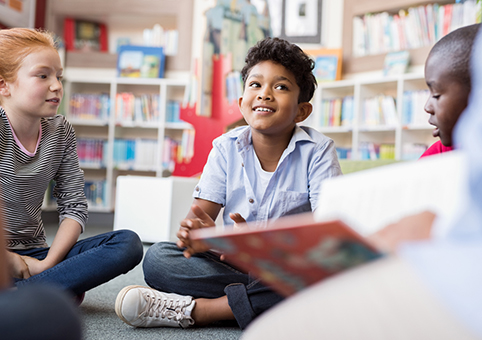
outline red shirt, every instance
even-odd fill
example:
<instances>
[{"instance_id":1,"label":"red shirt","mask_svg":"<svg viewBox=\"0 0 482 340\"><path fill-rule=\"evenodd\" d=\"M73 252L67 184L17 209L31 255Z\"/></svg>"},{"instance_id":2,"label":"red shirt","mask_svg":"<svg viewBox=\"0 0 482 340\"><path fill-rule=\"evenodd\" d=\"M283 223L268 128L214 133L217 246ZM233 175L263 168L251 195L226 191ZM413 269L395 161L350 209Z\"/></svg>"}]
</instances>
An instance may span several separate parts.
<instances>
[{"instance_id":1,"label":"red shirt","mask_svg":"<svg viewBox=\"0 0 482 340\"><path fill-rule=\"evenodd\" d=\"M438 141L431 145L420 157L421 158L428 156L429 156L442 153L447 152L454 150L454 148L452 147L447 147L442 144L440 140L438 140Z\"/></svg>"}]
</instances>

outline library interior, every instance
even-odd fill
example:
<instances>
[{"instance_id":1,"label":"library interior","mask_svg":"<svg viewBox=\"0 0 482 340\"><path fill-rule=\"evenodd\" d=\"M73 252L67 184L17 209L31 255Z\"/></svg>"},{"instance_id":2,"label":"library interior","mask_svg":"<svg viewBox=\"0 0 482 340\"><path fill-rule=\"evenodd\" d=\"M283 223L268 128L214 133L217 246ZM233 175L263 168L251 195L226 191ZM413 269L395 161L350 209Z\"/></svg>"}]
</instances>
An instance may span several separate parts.
<instances>
[{"instance_id":1,"label":"library interior","mask_svg":"<svg viewBox=\"0 0 482 340\"><path fill-rule=\"evenodd\" d=\"M11 180L10 157L21 157L22 171L32 171L40 157L52 157L46 149L50 116L29 113L40 126L33 154L23 143L10 110L19 104L9 86L20 86L22 62L47 46L31 48L20 57L17 80L9 80L0 66L0 139L9 147L0 146L0 203L5 206L0 215L9 254L15 252L28 274L6 272L19 287L68 261L59 259L55 266L37 274L25 250L43 234L47 257L62 244L67 219L79 225L79 239L86 242L102 235L118 235L127 230L139 241L142 259L118 273L82 291L72 288L78 305L65 312L68 337L19 332L18 339L286 339L298 336L303 338L364 339L476 339L482 336L482 313L469 317L464 304L448 293L452 286L438 284L445 272L429 269L429 256L420 249L388 248L388 226L399 225L409 217L433 228L400 233L400 241L452 236L450 228L472 197L467 185L472 160L460 150L457 118L467 116L476 84L475 58L476 33L456 33L481 23L482 0L0 0L0 33L25 27L52 35L60 61L62 96L55 112L65 120L61 128L74 133L74 170L59 165L45 184L45 194L35 202L12 204L11 184L36 196L39 186L23 180L21 171ZM147 267L159 261L170 272L194 271L194 267L160 260L168 250L157 246L171 243L185 247L184 256L197 258L198 246L224 261L229 268L249 278L249 283L232 281L219 297L174 290L165 292L195 296L181 307L166 307L163 283L155 283L163 273ZM276 125L275 107L285 106L291 86L301 94L307 82L294 51L308 59L316 86L307 103L297 101L297 114L309 107L308 117L291 122L288 139L277 156L281 136L261 126L261 119ZM451 72L452 63L468 74L463 89L466 98L450 128L449 144L436 109L443 111L437 81L460 81ZM359 308L351 330L323 307L319 317L335 320L330 326L290 316L289 308L303 315L298 299L311 306L315 298L333 308ZM354 290L360 294L387 293L379 311L363 314L365 298L347 305L335 285L350 287L344 275L370 288ZM199 321L203 297L220 303L205 326ZM124 310L134 291L147 306L136 306L139 320L131 321ZM434 317L412 325L411 311L418 308ZM22 239L21 223L33 223L32 240ZM82 188L72 194L66 191L79 186L69 172L83 175ZM176 274L166 277L166 287L185 282ZM262 102L248 113L242 110L248 100ZM6 256L0 255L1 268L14 268ZM212 274L198 274L189 280L212 280ZM267 75L274 69L288 73L269 80ZM406 311L402 300L416 300ZM280 48L262 56L261 48ZM63 156L61 162L70 167L71 156ZM413 265L416 255L428 261ZM381 325L383 317L390 318L391 326ZM469 273L473 279L482 279L482 273ZM18 330L4 329L13 339ZM77 215L85 203L85 219ZM463 278L467 268L453 272ZM329 275L323 290L318 283ZM3 277L0 272L0 289L5 288ZM229 318L219 316L227 307ZM242 284L243 292L231 288ZM47 311L43 323L50 325ZM430 69L430 60L439 62ZM287 216L302 213L299 219ZM482 301L480 290L475 301ZM127 257L136 246L131 244Z\"/></svg>"}]
</instances>

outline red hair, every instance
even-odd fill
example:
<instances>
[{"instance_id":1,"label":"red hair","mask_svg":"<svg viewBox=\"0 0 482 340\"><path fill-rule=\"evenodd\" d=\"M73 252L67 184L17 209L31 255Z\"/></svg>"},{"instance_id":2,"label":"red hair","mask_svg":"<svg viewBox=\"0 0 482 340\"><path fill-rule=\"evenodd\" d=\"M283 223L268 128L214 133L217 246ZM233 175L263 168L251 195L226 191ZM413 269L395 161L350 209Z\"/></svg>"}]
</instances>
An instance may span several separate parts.
<instances>
[{"instance_id":1,"label":"red hair","mask_svg":"<svg viewBox=\"0 0 482 340\"><path fill-rule=\"evenodd\" d=\"M25 28L14 28L8 29L0 30L0 78L7 82L12 82L16 80L17 72L26 56L38 49L43 47L56 49L56 44L52 35L46 31L42 31Z\"/></svg>"}]
</instances>

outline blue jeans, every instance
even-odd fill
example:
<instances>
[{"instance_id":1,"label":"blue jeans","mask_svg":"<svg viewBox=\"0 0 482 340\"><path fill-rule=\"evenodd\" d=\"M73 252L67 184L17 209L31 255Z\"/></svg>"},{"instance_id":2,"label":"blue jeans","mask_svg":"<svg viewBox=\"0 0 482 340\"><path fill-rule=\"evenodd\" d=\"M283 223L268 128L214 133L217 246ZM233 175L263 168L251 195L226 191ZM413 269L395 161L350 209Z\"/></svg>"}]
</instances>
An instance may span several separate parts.
<instances>
[{"instance_id":1,"label":"blue jeans","mask_svg":"<svg viewBox=\"0 0 482 340\"><path fill-rule=\"evenodd\" d=\"M145 280L150 287L161 291L193 296L195 298L218 298L226 295L231 309L239 326L243 329L260 314L282 300L282 296L263 285L257 280L220 260L218 256L209 252L197 254L188 259L183 256L182 251L174 243L163 242L152 245L147 252L143 264Z\"/></svg>"},{"instance_id":2,"label":"blue jeans","mask_svg":"<svg viewBox=\"0 0 482 340\"><path fill-rule=\"evenodd\" d=\"M33 284L52 285L79 295L89 290L133 269L141 261L143 254L143 246L137 234L128 230L119 230L98 235L78 241L68 253L63 261L53 267L27 279L15 279L15 284L18 288ZM45 259L50 248L34 248L26 250L17 250L16 253L36 258L40 260Z\"/></svg>"}]
</instances>

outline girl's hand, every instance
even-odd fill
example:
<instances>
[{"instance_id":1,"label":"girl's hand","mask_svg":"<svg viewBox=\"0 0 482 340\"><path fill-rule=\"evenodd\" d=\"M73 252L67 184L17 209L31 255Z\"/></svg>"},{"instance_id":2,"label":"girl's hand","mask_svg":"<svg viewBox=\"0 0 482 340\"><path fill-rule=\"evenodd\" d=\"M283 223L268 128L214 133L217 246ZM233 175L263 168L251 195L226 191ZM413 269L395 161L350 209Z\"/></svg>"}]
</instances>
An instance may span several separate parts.
<instances>
[{"instance_id":1,"label":"girl's hand","mask_svg":"<svg viewBox=\"0 0 482 340\"><path fill-rule=\"evenodd\" d=\"M15 278L22 279L26 279L30 277L31 276L28 265L25 262L23 258L19 255L13 252L8 251L7 254L7 259L10 272L11 276Z\"/></svg>"},{"instance_id":2,"label":"girl's hand","mask_svg":"<svg viewBox=\"0 0 482 340\"><path fill-rule=\"evenodd\" d=\"M45 260L41 261L35 258L27 256L21 256L21 257L27 265L31 276L36 275L50 268L46 263Z\"/></svg>"}]
</instances>

